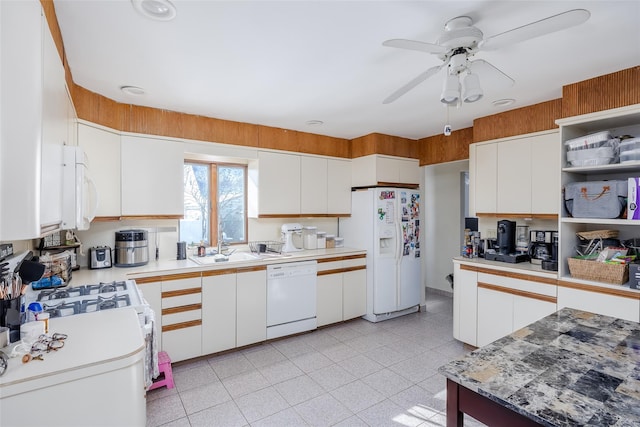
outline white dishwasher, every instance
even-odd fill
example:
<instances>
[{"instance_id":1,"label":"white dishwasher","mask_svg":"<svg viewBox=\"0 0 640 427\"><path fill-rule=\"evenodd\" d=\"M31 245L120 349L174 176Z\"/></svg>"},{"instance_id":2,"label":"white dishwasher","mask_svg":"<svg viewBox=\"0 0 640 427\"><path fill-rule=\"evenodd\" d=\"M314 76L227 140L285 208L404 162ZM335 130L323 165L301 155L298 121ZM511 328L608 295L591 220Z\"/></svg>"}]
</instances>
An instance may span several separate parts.
<instances>
[{"instance_id":1,"label":"white dishwasher","mask_svg":"<svg viewBox=\"0 0 640 427\"><path fill-rule=\"evenodd\" d=\"M270 339L315 329L317 328L316 307L316 291L317 261L312 261L299 262L271 265L267 265L267 339Z\"/></svg>"}]
</instances>

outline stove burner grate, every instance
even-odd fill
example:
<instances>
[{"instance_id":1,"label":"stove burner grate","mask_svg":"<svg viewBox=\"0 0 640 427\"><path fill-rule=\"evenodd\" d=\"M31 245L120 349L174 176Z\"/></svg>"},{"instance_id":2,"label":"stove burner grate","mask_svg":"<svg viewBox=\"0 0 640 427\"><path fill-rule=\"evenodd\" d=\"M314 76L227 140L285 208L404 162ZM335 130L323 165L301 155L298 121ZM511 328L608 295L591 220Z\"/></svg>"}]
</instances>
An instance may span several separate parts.
<instances>
[{"instance_id":1,"label":"stove burner grate","mask_svg":"<svg viewBox=\"0 0 640 427\"><path fill-rule=\"evenodd\" d=\"M85 300L82 301L82 313L88 313L103 310L125 307L131 305L129 295L117 295L117 294L110 297L105 297L99 296L95 299Z\"/></svg>"},{"instance_id":2,"label":"stove burner grate","mask_svg":"<svg viewBox=\"0 0 640 427\"><path fill-rule=\"evenodd\" d=\"M82 306L79 301L71 302L67 302L63 300L59 303L53 305L45 303L43 305L43 311L49 313L51 318L64 317L81 313Z\"/></svg>"},{"instance_id":3,"label":"stove burner grate","mask_svg":"<svg viewBox=\"0 0 640 427\"><path fill-rule=\"evenodd\" d=\"M98 284L90 285L83 285L84 290L83 295L94 295L103 293L120 292L126 291L127 287L126 282L122 281L115 281L111 282L102 282Z\"/></svg>"},{"instance_id":4,"label":"stove burner grate","mask_svg":"<svg viewBox=\"0 0 640 427\"><path fill-rule=\"evenodd\" d=\"M66 289L62 289L44 290L39 293L37 299L39 301L46 301L62 299L66 299L81 296L82 294L82 288L67 288Z\"/></svg>"}]
</instances>

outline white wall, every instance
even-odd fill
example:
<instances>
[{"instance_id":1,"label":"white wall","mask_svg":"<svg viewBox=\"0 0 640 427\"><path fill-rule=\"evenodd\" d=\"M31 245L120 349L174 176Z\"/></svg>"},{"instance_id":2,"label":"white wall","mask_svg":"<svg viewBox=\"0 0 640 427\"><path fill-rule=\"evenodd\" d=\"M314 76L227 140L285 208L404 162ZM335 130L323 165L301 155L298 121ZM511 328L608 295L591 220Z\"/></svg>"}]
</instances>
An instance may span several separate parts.
<instances>
[{"instance_id":1,"label":"white wall","mask_svg":"<svg viewBox=\"0 0 640 427\"><path fill-rule=\"evenodd\" d=\"M433 288L452 293L451 285L444 277L453 272L452 258L460 255L461 211L461 172L468 171L468 160L424 166L424 190L425 200L424 207L426 228L425 233L424 252L425 285L429 288Z\"/></svg>"}]
</instances>

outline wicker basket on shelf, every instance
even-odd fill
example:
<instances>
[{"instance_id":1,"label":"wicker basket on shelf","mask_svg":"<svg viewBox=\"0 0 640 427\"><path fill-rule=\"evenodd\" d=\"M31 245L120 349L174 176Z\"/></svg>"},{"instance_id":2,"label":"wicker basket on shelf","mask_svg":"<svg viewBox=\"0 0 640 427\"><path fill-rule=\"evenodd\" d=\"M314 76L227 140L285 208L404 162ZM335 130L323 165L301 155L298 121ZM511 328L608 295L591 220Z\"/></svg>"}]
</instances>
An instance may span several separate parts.
<instances>
[{"instance_id":1,"label":"wicker basket on shelf","mask_svg":"<svg viewBox=\"0 0 640 427\"><path fill-rule=\"evenodd\" d=\"M629 271L628 264L611 264L597 261L592 259L572 258L567 258L570 274L574 278L621 285L627 282L629 278Z\"/></svg>"},{"instance_id":2,"label":"wicker basket on shelf","mask_svg":"<svg viewBox=\"0 0 640 427\"><path fill-rule=\"evenodd\" d=\"M577 232L576 234L581 240L604 239L613 239L617 238L619 234L619 230L596 230L592 231L585 231Z\"/></svg>"}]
</instances>

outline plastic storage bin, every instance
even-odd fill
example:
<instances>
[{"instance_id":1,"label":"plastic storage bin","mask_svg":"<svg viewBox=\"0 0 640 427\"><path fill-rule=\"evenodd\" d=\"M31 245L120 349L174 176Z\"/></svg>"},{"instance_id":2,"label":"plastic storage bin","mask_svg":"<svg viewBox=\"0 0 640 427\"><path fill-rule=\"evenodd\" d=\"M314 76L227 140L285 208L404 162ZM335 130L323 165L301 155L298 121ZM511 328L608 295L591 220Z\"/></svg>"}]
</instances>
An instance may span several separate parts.
<instances>
[{"instance_id":1,"label":"plastic storage bin","mask_svg":"<svg viewBox=\"0 0 640 427\"><path fill-rule=\"evenodd\" d=\"M611 139L611 135L609 131L603 131L601 132L595 133L565 141L564 145L566 146L568 151L571 151L598 148L606 144L609 139Z\"/></svg>"},{"instance_id":2,"label":"plastic storage bin","mask_svg":"<svg viewBox=\"0 0 640 427\"><path fill-rule=\"evenodd\" d=\"M640 148L638 149L631 150L625 151L623 154L621 151L620 158L620 163L639 161L640 161Z\"/></svg>"},{"instance_id":3,"label":"plastic storage bin","mask_svg":"<svg viewBox=\"0 0 640 427\"><path fill-rule=\"evenodd\" d=\"M317 234L317 249L322 249L326 248L326 232L322 231L318 231Z\"/></svg>"},{"instance_id":4,"label":"plastic storage bin","mask_svg":"<svg viewBox=\"0 0 640 427\"><path fill-rule=\"evenodd\" d=\"M326 248L335 248L335 235L326 235Z\"/></svg>"},{"instance_id":5,"label":"plastic storage bin","mask_svg":"<svg viewBox=\"0 0 640 427\"><path fill-rule=\"evenodd\" d=\"M619 146L620 154L622 154L628 151L632 151L640 149L640 138L634 138L630 139L627 139L622 141Z\"/></svg>"},{"instance_id":6,"label":"plastic storage bin","mask_svg":"<svg viewBox=\"0 0 640 427\"><path fill-rule=\"evenodd\" d=\"M567 152L567 161L570 166L593 166L604 165L612 163L615 157L614 147L609 146L605 146L597 148L580 150L571 150Z\"/></svg>"},{"instance_id":7,"label":"plastic storage bin","mask_svg":"<svg viewBox=\"0 0 640 427\"><path fill-rule=\"evenodd\" d=\"M305 226L302 231L303 239L303 245L304 249L317 249L317 227L313 226Z\"/></svg>"}]
</instances>

